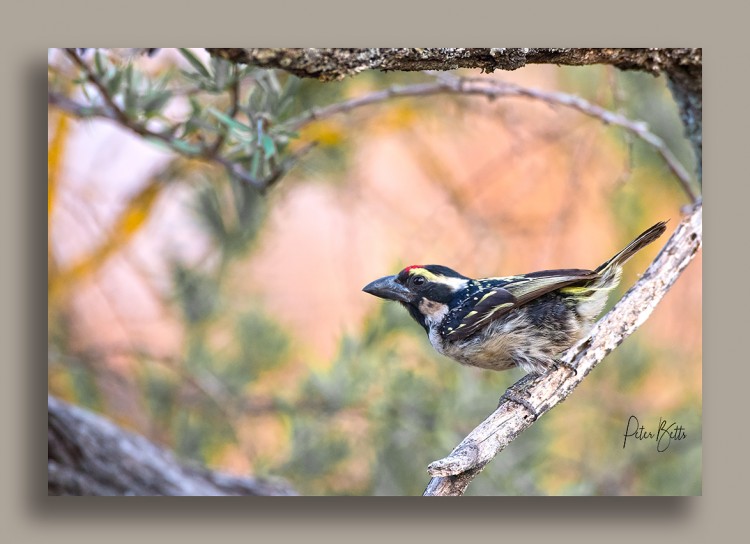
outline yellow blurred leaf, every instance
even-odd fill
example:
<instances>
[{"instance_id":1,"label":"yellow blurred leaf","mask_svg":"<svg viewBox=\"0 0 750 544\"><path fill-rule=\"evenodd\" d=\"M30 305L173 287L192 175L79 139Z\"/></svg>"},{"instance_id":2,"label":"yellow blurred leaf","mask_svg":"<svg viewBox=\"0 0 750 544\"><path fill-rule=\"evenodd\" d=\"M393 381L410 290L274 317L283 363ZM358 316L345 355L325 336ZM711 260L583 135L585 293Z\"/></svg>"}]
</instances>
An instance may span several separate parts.
<instances>
[{"instance_id":1,"label":"yellow blurred leaf","mask_svg":"<svg viewBox=\"0 0 750 544\"><path fill-rule=\"evenodd\" d=\"M339 145L344 139L345 132L340 123L329 121L318 121L304 127L300 132L301 139L305 141L315 141L324 146L332 146Z\"/></svg>"},{"instance_id":2,"label":"yellow blurred leaf","mask_svg":"<svg viewBox=\"0 0 750 544\"><path fill-rule=\"evenodd\" d=\"M419 119L417 114L414 108L409 101L400 101L388 107L383 116L373 119L376 128L388 131L406 128L416 123Z\"/></svg>"},{"instance_id":3,"label":"yellow blurred leaf","mask_svg":"<svg viewBox=\"0 0 750 544\"><path fill-rule=\"evenodd\" d=\"M114 236L128 237L136 232L148 218L155 199L159 193L161 188L161 184L152 182L148 185L130 201L126 209L119 219L113 231Z\"/></svg>"},{"instance_id":4,"label":"yellow blurred leaf","mask_svg":"<svg viewBox=\"0 0 750 544\"><path fill-rule=\"evenodd\" d=\"M101 267L111 255L122 248L143 226L150 216L154 204L164 185L157 180L153 180L131 198L124 210L116 220L112 229L107 237L100 245L67 269L62 271L55 278L50 278L49 289L50 300L58 295L61 287L70 285L90 275Z\"/></svg>"},{"instance_id":5,"label":"yellow blurred leaf","mask_svg":"<svg viewBox=\"0 0 750 544\"><path fill-rule=\"evenodd\" d=\"M69 130L69 120L66 114L60 114L58 117L56 127L48 148L48 276L51 280L57 273L57 264L52 253L50 244L51 234L51 217L55 202L62 164L62 159L64 154L65 144Z\"/></svg>"},{"instance_id":6,"label":"yellow blurred leaf","mask_svg":"<svg viewBox=\"0 0 750 544\"><path fill-rule=\"evenodd\" d=\"M56 190L60 174L61 166L69 127L68 116L60 113L56 128L48 149L48 220L54 206L54 201L56 194Z\"/></svg>"}]
</instances>

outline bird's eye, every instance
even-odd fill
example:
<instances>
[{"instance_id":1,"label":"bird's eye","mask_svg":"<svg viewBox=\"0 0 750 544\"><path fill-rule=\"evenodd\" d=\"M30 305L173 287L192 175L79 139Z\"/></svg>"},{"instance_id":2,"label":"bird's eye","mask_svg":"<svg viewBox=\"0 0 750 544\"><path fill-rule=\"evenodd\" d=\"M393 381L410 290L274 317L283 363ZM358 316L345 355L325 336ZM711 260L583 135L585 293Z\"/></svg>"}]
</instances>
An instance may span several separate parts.
<instances>
[{"instance_id":1,"label":"bird's eye","mask_svg":"<svg viewBox=\"0 0 750 544\"><path fill-rule=\"evenodd\" d=\"M412 281L413 285L418 286L420 286L424 284L426 280L423 276L415 276Z\"/></svg>"}]
</instances>

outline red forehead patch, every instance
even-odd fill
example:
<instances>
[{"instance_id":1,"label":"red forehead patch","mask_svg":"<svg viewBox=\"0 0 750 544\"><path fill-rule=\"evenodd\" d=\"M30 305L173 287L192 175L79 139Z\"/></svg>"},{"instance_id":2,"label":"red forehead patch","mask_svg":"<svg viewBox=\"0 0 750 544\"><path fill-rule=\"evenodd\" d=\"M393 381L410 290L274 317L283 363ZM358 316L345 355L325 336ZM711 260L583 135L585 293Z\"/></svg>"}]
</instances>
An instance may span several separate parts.
<instances>
[{"instance_id":1,"label":"red forehead patch","mask_svg":"<svg viewBox=\"0 0 750 544\"><path fill-rule=\"evenodd\" d=\"M401 272L407 273L411 270L413 269L420 268L424 268L424 265L412 265L407 267Z\"/></svg>"}]
</instances>

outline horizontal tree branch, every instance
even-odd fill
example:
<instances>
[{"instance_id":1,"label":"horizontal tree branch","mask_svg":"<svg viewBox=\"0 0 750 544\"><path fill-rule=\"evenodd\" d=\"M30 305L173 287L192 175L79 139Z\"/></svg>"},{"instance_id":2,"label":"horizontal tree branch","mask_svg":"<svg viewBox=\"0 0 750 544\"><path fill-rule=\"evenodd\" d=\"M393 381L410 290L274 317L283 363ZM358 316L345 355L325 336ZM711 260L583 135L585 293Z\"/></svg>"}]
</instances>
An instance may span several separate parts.
<instances>
[{"instance_id":1,"label":"horizontal tree branch","mask_svg":"<svg viewBox=\"0 0 750 544\"><path fill-rule=\"evenodd\" d=\"M489 73L497 69L514 70L529 64L583 65L608 64L623 69L645 70L655 74L686 66L700 66L702 62L702 50L693 48L641 48L415 48L206 48L209 53L235 62L258 65L262 67L283 69L300 77L311 77L326 80L342 79L368 69L391 71L451 70L461 68L478 68Z\"/></svg>"},{"instance_id":2,"label":"horizontal tree branch","mask_svg":"<svg viewBox=\"0 0 750 544\"><path fill-rule=\"evenodd\" d=\"M214 495L252 496L261 495L297 495L285 482L246 477L237 477L178 461L174 454L141 436L124 430L101 416L68 404L48 395L48 495L142 495L199 496Z\"/></svg>"},{"instance_id":3,"label":"horizontal tree branch","mask_svg":"<svg viewBox=\"0 0 750 544\"><path fill-rule=\"evenodd\" d=\"M562 362L578 370L575 374L564 366L541 376L527 375L510 388L496 410L458 445L449 456L431 463L427 470L433 477L425 490L424 495L461 495L475 476L502 450L537 419L567 398L593 368L644 322L702 245L702 203L698 202L683 220L643 276L595 326L587 336L563 355Z\"/></svg>"}]
</instances>

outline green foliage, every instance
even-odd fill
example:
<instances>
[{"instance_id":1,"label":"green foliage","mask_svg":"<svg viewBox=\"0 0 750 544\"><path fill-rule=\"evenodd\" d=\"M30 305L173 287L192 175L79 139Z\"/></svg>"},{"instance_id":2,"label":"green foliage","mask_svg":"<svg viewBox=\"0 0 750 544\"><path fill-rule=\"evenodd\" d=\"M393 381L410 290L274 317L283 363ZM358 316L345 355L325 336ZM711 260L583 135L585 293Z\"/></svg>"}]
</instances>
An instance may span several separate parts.
<instances>
[{"instance_id":1,"label":"green foliage","mask_svg":"<svg viewBox=\"0 0 750 544\"><path fill-rule=\"evenodd\" d=\"M95 376L84 366L76 365L71 367L70 372L71 383L76 397L85 405L94 408L101 408L102 404L101 393L97 386Z\"/></svg>"},{"instance_id":2,"label":"green foliage","mask_svg":"<svg viewBox=\"0 0 750 544\"><path fill-rule=\"evenodd\" d=\"M201 185L196 194L195 212L199 222L203 224L216 245L222 248L227 255L243 255L249 248L251 243L255 240L265 218L265 207L264 202L258 192L253 187L234 179L230 179L228 188L217 179Z\"/></svg>"},{"instance_id":3,"label":"green foliage","mask_svg":"<svg viewBox=\"0 0 750 544\"><path fill-rule=\"evenodd\" d=\"M176 297L185 320L191 326L207 321L215 314L218 302L217 297L217 285L209 275L199 270L178 262L173 265L173 282L176 288Z\"/></svg>"},{"instance_id":4,"label":"green foliage","mask_svg":"<svg viewBox=\"0 0 750 544\"><path fill-rule=\"evenodd\" d=\"M209 462L213 455L223 447L228 442L238 440L224 412L215 405L201 403L193 406L182 406L176 412L171 425L175 430L175 451L180 455L190 459L198 459L204 463Z\"/></svg>"},{"instance_id":5,"label":"green foliage","mask_svg":"<svg viewBox=\"0 0 750 544\"><path fill-rule=\"evenodd\" d=\"M279 468L281 474L287 475L298 485L308 489L315 489L315 485L328 479L336 479L336 464L347 457L350 452L347 435L340 431L330 428L328 420L317 420L309 417L301 416L295 423L292 439L294 446L293 452L289 461Z\"/></svg>"},{"instance_id":6,"label":"green foliage","mask_svg":"<svg viewBox=\"0 0 750 544\"><path fill-rule=\"evenodd\" d=\"M142 377L145 401L156 425L163 429L169 429L175 414L179 409L180 403L178 396L178 382L171 373L162 368L147 363L143 365Z\"/></svg>"},{"instance_id":7,"label":"green foliage","mask_svg":"<svg viewBox=\"0 0 750 544\"><path fill-rule=\"evenodd\" d=\"M246 386L260 377L263 372L280 366L284 361L289 345L289 341L286 334L270 319L259 313L252 311L238 316L235 326L234 336L237 340L238 351L236 355L227 357L223 367L219 372L219 376L227 386L228 391L234 395L241 396Z\"/></svg>"},{"instance_id":8,"label":"green foliage","mask_svg":"<svg viewBox=\"0 0 750 544\"><path fill-rule=\"evenodd\" d=\"M197 158L222 165L231 175L258 190L263 190L288 168L294 157L287 151L289 142L299 136L290 116L295 110L295 98L299 84L297 78L285 75L280 77L274 72L235 64L220 58L212 57L204 64L193 51L180 49L180 53L191 69L172 69L155 76L139 68L135 62L114 60L100 50L95 51L92 66L81 69L80 76L73 81L85 99L76 113L86 116L114 118L155 144L189 158ZM174 112L166 114L171 103L188 101L189 113L180 119L174 120ZM63 78L51 77L50 84L53 93L61 92Z\"/></svg>"}]
</instances>

